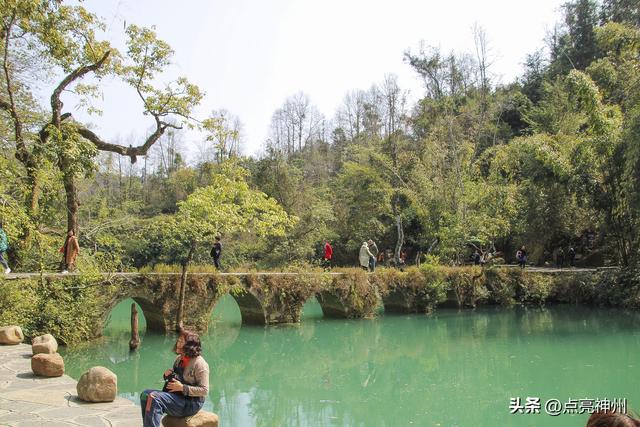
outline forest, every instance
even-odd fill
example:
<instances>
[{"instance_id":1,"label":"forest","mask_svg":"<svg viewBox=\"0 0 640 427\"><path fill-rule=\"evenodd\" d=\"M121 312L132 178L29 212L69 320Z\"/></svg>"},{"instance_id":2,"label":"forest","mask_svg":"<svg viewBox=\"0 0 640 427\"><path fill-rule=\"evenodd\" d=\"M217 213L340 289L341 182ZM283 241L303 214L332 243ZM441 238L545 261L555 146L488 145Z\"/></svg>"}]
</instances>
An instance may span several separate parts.
<instances>
[{"instance_id":1,"label":"forest","mask_svg":"<svg viewBox=\"0 0 640 427\"><path fill-rule=\"evenodd\" d=\"M635 0L572 0L562 5L562 16L538 51L527 54L522 73L514 82L499 82L492 67L489 32L477 25L470 34L476 48L470 52L445 52L424 41L419 50L398 51L425 89L418 102L412 103L394 75L386 75L367 90L351 90L331 117L323 116L303 91L292 95L273 113L269 136L258 155L243 156L242 119L220 109L196 118L194 112L204 93L184 76L168 82L163 78L174 51L150 29L130 24L125 28L127 45L120 50L101 38L104 22L81 5L72 7L59 0L0 0L2 27L0 35L0 220L9 239L8 260L14 271L56 271L59 267L61 246L69 229L76 232L80 245L79 271L131 271L163 265L212 264L210 251L216 236L222 237L224 270L315 269L320 263L325 239L332 243L336 266L356 266L360 244L371 238L397 262L404 251L408 263L464 265L476 249L512 263L517 249L526 244L530 262L537 265L553 264L558 251L575 248L579 266L619 265L634 268L639 261L640 231L640 4ZM94 101L101 96L106 79L115 79L129 86L149 124L148 135L110 141L71 114L79 108L100 118ZM185 133L194 130L202 136L196 147L187 147Z\"/></svg>"}]
</instances>

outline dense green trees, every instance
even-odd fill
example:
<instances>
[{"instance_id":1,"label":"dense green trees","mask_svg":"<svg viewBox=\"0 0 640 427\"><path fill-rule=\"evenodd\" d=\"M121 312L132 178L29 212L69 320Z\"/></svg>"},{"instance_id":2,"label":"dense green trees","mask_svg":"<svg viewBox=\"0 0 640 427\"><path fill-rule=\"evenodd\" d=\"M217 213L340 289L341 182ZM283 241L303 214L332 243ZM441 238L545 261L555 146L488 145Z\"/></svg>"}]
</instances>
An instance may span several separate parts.
<instances>
[{"instance_id":1,"label":"dense green trees","mask_svg":"<svg viewBox=\"0 0 640 427\"><path fill-rule=\"evenodd\" d=\"M55 259L55 236L63 234L66 215L69 226L81 226L81 244L103 268L118 269L166 262L175 263L208 261L208 248L200 246L179 253L162 249L183 247L159 231L174 229L187 208L198 200L215 200L208 192L229 171L229 159L249 173L245 178L250 187L271 197L295 220L284 233L268 237L221 225L213 213L205 214L178 234L196 231L201 224L224 233L226 265L265 268L318 261L323 238L332 240L337 264L353 265L361 242L371 237L397 261L405 250L409 261L463 263L474 249L498 251L509 261L518 247L527 244L533 263L553 263L556 250L575 246L583 263L635 264L639 258L640 200L636 193L640 179L640 12L635 2L624 0L571 0L563 6L564 18L551 35L546 48L528 55L522 76L513 83L499 84L493 80L485 30L474 28L474 53L445 52L425 45L417 52L406 51L405 60L424 84L424 96L411 106L393 75L370 88L349 92L333 118L324 117L303 92L290 97L273 115L270 136L259 158L239 157L241 124L222 109L203 122L192 120L191 111L203 94L184 78L159 88L152 84L166 67L172 50L148 29L129 26L127 52L120 52L97 37L100 21L81 7L68 7L56 1L2 1L2 72L0 93L1 195L0 212L13 239L21 242L10 253L20 269L38 268L38 259L49 267ZM85 76L120 78L139 95L142 109L156 124L142 143L129 139L108 143L69 116L60 101L62 90L72 88L88 101L99 92L99 78L80 84ZM209 131L202 139L194 166L185 166L181 127L184 122L198 123ZM51 105L39 105L26 74L61 76L53 87Z\"/></svg>"}]
</instances>

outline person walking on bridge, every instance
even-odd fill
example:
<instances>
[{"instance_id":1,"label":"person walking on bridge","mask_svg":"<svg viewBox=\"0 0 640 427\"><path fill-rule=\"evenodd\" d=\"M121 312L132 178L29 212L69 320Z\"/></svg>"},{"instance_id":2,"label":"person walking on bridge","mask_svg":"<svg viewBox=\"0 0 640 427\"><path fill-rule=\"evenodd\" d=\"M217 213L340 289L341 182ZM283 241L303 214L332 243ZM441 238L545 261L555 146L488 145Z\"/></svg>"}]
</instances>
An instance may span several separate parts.
<instances>
[{"instance_id":1,"label":"person walking on bridge","mask_svg":"<svg viewBox=\"0 0 640 427\"><path fill-rule=\"evenodd\" d=\"M368 247L368 243L367 242L363 242L362 246L360 247L359 256L359 261L360 265L365 271L369 271L369 264L370 258L374 256L373 255L370 251Z\"/></svg>"},{"instance_id":2,"label":"person walking on bridge","mask_svg":"<svg viewBox=\"0 0 640 427\"><path fill-rule=\"evenodd\" d=\"M574 248L572 247L570 247L568 251L568 255L570 267L575 267L576 252Z\"/></svg>"},{"instance_id":3,"label":"person walking on bridge","mask_svg":"<svg viewBox=\"0 0 640 427\"><path fill-rule=\"evenodd\" d=\"M523 269L526 267L527 257L527 253L526 248L524 245L517 251L516 256L516 258L519 266Z\"/></svg>"},{"instance_id":4,"label":"person walking on bridge","mask_svg":"<svg viewBox=\"0 0 640 427\"><path fill-rule=\"evenodd\" d=\"M556 266L561 269L564 267L565 255L564 251L562 247L560 247L557 252L556 259Z\"/></svg>"},{"instance_id":5,"label":"person walking on bridge","mask_svg":"<svg viewBox=\"0 0 640 427\"><path fill-rule=\"evenodd\" d=\"M4 223L0 222L0 263L4 268L4 273L7 274L11 273L11 269L10 269L6 260L4 256L6 251L8 250L8 239L6 234L3 228L3 224Z\"/></svg>"},{"instance_id":6,"label":"person walking on bridge","mask_svg":"<svg viewBox=\"0 0 640 427\"><path fill-rule=\"evenodd\" d=\"M63 258L64 268L62 273L65 274L71 271L75 270L75 263L80 249L78 241L75 235L73 230L69 230L64 244L60 251L63 253L64 259Z\"/></svg>"},{"instance_id":7,"label":"person walking on bridge","mask_svg":"<svg viewBox=\"0 0 640 427\"><path fill-rule=\"evenodd\" d=\"M220 264L220 260L222 249L221 239L219 235L215 237L215 242L213 246L210 254L213 259L215 266L217 270L220 270L221 266Z\"/></svg>"},{"instance_id":8,"label":"person walking on bridge","mask_svg":"<svg viewBox=\"0 0 640 427\"><path fill-rule=\"evenodd\" d=\"M369 270L370 272L374 272L376 267L376 263L377 257L379 250L375 242L371 239L369 239L367 243L368 243L368 248L372 255L369 259Z\"/></svg>"},{"instance_id":9,"label":"person walking on bridge","mask_svg":"<svg viewBox=\"0 0 640 427\"><path fill-rule=\"evenodd\" d=\"M331 269L331 261L332 257L333 249L331 245L328 240L325 239L324 250L323 263L323 267L326 271Z\"/></svg>"}]
</instances>

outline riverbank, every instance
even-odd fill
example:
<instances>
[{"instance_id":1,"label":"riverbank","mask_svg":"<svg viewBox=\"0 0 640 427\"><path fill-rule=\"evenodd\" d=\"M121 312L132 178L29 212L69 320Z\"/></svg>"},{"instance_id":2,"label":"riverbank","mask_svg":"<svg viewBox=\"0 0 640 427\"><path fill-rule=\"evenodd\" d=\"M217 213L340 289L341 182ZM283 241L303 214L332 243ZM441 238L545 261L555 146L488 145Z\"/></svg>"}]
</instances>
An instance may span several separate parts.
<instances>
[{"instance_id":1,"label":"riverbank","mask_svg":"<svg viewBox=\"0 0 640 427\"><path fill-rule=\"evenodd\" d=\"M36 377L32 373L30 364L31 346L24 344L13 346L0 346L0 426L23 427L37 427L80 426L95 427L99 426L126 427L141 426L140 409L132 402L123 398L117 398L113 403L86 403L78 400L76 392L76 381L67 375L55 378Z\"/></svg>"}]
</instances>

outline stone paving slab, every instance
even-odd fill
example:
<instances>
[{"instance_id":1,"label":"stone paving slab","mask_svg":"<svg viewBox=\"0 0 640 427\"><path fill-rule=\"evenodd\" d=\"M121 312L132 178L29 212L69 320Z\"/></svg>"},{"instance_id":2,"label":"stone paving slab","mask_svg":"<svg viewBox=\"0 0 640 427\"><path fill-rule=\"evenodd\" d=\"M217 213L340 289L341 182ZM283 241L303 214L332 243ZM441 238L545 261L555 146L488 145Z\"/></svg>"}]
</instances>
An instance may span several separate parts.
<instances>
[{"instance_id":1,"label":"stone paving slab","mask_svg":"<svg viewBox=\"0 0 640 427\"><path fill-rule=\"evenodd\" d=\"M107 426L138 427L142 425L139 407L127 399L117 398L114 402L94 404L79 401L76 394L76 381L66 375L56 378L45 378L34 376L31 371L31 346L23 344L12 346L0 346L0 426L17 427L64 427L73 426L98 427Z\"/></svg>"}]
</instances>

